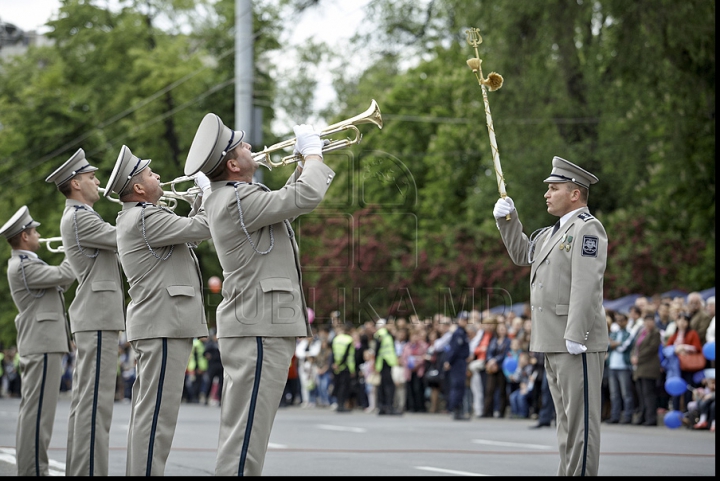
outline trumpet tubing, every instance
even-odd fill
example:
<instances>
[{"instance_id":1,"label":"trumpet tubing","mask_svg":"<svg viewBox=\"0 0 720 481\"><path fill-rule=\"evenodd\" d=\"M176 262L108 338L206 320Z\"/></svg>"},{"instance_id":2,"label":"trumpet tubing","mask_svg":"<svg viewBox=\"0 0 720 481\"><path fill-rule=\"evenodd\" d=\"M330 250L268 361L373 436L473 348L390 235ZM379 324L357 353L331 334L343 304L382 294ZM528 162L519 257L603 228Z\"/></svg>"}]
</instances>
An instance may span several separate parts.
<instances>
[{"instance_id":1,"label":"trumpet tubing","mask_svg":"<svg viewBox=\"0 0 720 481\"><path fill-rule=\"evenodd\" d=\"M372 123L382 130L383 124L380 110L377 102L373 99L369 108L361 114L328 126L319 132L321 139L345 131L352 131L355 137L337 140L329 140L322 148L323 153L346 148L361 141L362 135L356 126L367 123ZM261 151L252 154L253 160L257 163L271 170L275 167L283 166L300 161L304 158L299 154L288 155L282 158L280 162L273 162L270 157L270 153L280 150L284 150L293 147L298 139L293 138L265 148Z\"/></svg>"},{"instance_id":2,"label":"trumpet tubing","mask_svg":"<svg viewBox=\"0 0 720 481\"><path fill-rule=\"evenodd\" d=\"M38 241L45 244L47 249L51 252L58 253L64 252L64 248L62 244L62 237L52 237L50 238L42 238ZM55 243L60 243L60 245L53 247L52 244Z\"/></svg>"},{"instance_id":3,"label":"trumpet tubing","mask_svg":"<svg viewBox=\"0 0 720 481\"><path fill-rule=\"evenodd\" d=\"M192 205L198 195L202 193L202 189L194 185L186 190L182 191L177 190L177 185L186 182L194 182L194 178L191 176L182 176L167 182L160 183L160 187L170 187L170 190L163 190L163 194L160 200L169 209L173 210L177 207L179 199Z\"/></svg>"},{"instance_id":4,"label":"trumpet tubing","mask_svg":"<svg viewBox=\"0 0 720 481\"><path fill-rule=\"evenodd\" d=\"M112 202L122 204L122 201L117 197L113 197L111 194L104 198L106 198ZM98 190L100 194L104 195L105 191L105 188L99 187Z\"/></svg>"}]
</instances>

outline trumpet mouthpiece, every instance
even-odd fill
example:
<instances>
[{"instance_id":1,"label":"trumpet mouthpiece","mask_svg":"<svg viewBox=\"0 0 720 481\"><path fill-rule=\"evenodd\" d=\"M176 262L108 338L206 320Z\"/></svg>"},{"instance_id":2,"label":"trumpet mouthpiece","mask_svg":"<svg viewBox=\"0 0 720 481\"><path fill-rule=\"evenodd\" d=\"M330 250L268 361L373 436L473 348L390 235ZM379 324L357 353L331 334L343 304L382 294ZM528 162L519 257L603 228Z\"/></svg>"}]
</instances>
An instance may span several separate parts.
<instances>
[{"instance_id":1,"label":"trumpet mouthpiece","mask_svg":"<svg viewBox=\"0 0 720 481\"><path fill-rule=\"evenodd\" d=\"M480 69L481 61L479 58L472 58L467 60L467 65L471 68L473 72L477 72Z\"/></svg>"}]
</instances>

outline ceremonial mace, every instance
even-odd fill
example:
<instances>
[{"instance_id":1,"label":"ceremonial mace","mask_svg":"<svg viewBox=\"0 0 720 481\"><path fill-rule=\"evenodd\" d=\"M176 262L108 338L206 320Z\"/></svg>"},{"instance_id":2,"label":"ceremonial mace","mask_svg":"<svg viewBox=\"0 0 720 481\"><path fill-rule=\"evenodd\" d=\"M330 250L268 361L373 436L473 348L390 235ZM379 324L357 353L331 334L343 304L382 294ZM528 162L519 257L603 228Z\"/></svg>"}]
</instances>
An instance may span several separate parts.
<instances>
[{"instance_id":1,"label":"ceremonial mace","mask_svg":"<svg viewBox=\"0 0 720 481\"><path fill-rule=\"evenodd\" d=\"M474 49L475 53L475 58L467 59L467 64L471 69L477 78L482 91L486 117L486 121L491 145L493 162L497 180L499 193L502 199L507 197L497 143L488 100L487 91L495 91L502 87L504 77L492 71L487 78L483 77L481 66L482 60L479 58L478 47L482 42L482 38L477 28L466 29L467 41ZM510 216L508 213L506 220L510 221Z\"/></svg>"}]
</instances>

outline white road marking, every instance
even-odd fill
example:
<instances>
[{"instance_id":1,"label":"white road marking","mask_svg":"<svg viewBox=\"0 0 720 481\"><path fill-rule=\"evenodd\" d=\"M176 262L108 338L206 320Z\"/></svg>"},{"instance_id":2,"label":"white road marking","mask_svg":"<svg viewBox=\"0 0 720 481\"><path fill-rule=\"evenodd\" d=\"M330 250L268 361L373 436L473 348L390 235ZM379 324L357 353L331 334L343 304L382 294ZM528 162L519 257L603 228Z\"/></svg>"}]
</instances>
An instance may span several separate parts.
<instances>
[{"instance_id":1,"label":"white road marking","mask_svg":"<svg viewBox=\"0 0 720 481\"><path fill-rule=\"evenodd\" d=\"M494 446L510 447L525 448L547 450L555 449L552 446L520 443L504 442L493 440L487 440L477 439L472 441L473 443Z\"/></svg>"},{"instance_id":2,"label":"white road marking","mask_svg":"<svg viewBox=\"0 0 720 481\"><path fill-rule=\"evenodd\" d=\"M451 474L463 476L490 476L483 474L461 471L439 468L423 466L417 466L414 468L421 470L437 472L447 474Z\"/></svg>"},{"instance_id":3,"label":"white road marking","mask_svg":"<svg viewBox=\"0 0 720 481\"><path fill-rule=\"evenodd\" d=\"M342 431L347 432L364 433L368 431L364 428L332 425L321 424L317 426L321 429L336 431Z\"/></svg>"},{"instance_id":4,"label":"white road marking","mask_svg":"<svg viewBox=\"0 0 720 481\"><path fill-rule=\"evenodd\" d=\"M48 474L51 476L65 476L65 464L55 460L49 459L49 465ZM2 461L15 465L17 464L15 454L15 449L11 448L0 448L0 461ZM61 470L51 469L52 466Z\"/></svg>"}]
</instances>

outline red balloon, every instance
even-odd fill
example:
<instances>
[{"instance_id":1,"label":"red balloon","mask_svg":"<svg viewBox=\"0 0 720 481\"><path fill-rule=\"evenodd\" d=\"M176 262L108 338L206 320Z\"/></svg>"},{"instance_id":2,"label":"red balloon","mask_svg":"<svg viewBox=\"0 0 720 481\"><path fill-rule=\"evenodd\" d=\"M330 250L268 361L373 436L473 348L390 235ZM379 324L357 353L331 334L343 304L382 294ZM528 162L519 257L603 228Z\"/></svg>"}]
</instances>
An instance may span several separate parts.
<instances>
[{"instance_id":1,"label":"red balloon","mask_svg":"<svg viewBox=\"0 0 720 481\"><path fill-rule=\"evenodd\" d=\"M215 276L213 276L208 279L208 285L211 292L215 294L220 293L222 285L222 282L219 277Z\"/></svg>"}]
</instances>

